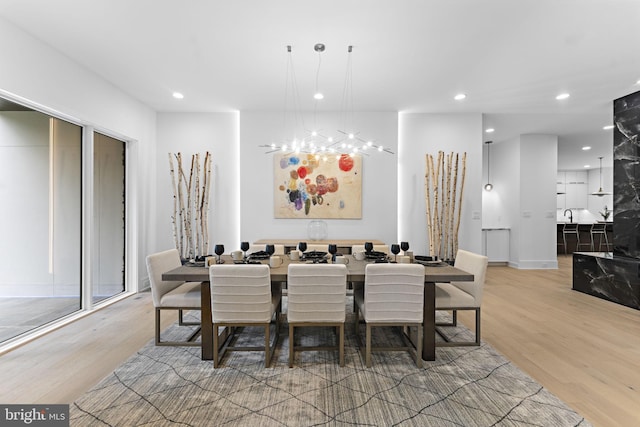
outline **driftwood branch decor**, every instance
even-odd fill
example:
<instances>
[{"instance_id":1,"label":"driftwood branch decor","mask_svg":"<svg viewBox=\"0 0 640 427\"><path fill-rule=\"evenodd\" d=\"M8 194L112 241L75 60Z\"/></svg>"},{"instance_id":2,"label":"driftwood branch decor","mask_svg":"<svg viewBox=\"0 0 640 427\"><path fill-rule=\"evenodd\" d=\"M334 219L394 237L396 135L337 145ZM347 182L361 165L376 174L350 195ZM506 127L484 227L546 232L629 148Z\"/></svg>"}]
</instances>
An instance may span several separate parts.
<instances>
[{"instance_id":1,"label":"driftwood branch decor","mask_svg":"<svg viewBox=\"0 0 640 427\"><path fill-rule=\"evenodd\" d=\"M201 154L191 155L191 168L186 172L183 166L183 158L181 153L168 153L173 193L173 215L171 216L173 228L173 233L175 245L183 259L192 259L203 256L209 255L208 215L210 196L212 155L206 151L204 158L203 166L201 169Z\"/></svg>"},{"instance_id":2,"label":"driftwood branch decor","mask_svg":"<svg viewBox=\"0 0 640 427\"><path fill-rule=\"evenodd\" d=\"M429 253L445 260L453 260L458 249L458 237L466 171L466 152L461 156L457 153L446 154L440 150L436 159L430 154L426 154L425 193L427 228L429 239ZM459 163L461 159L462 166L460 171Z\"/></svg>"}]
</instances>

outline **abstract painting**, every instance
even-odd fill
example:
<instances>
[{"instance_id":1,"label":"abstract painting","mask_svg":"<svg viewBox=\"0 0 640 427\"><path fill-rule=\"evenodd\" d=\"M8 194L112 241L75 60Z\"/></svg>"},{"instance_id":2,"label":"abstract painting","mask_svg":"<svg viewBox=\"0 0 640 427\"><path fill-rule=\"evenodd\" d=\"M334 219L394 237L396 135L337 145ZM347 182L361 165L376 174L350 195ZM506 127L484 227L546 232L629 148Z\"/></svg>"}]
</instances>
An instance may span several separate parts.
<instances>
[{"instance_id":1,"label":"abstract painting","mask_svg":"<svg viewBox=\"0 0 640 427\"><path fill-rule=\"evenodd\" d=\"M290 218L357 219L362 218L362 160L360 156L344 154L333 155L297 154L274 154L274 212L275 218Z\"/></svg>"}]
</instances>

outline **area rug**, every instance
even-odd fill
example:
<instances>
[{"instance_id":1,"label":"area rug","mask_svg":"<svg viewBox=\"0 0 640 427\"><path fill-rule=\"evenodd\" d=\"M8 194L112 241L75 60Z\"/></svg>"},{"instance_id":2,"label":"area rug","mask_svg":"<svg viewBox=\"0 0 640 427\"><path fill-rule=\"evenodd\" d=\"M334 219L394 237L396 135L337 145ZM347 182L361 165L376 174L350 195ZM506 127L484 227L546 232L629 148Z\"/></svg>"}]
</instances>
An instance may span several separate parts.
<instances>
[{"instance_id":1,"label":"area rug","mask_svg":"<svg viewBox=\"0 0 640 427\"><path fill-rule=\"evenodd\" d=\"M214 370L212 362L200 360L200 349L191 347L157 347L150 342L110 375L70 406L71 426L428 426L591 426L585 419L513 365L494 349L485 343L478 347L437 347L437 361L426 362L420 370L407 352L373 353L372 368L366 368L355 339L352 312L348 309L345 350L346 367L339 367L337 352L297 352L294 369L288 367L288 340L286 324L282 329L279 343L270 368L264 368L263 353L235 352L225 355L221 368ZM300 338L303 345L335 343L335 332L329 328L301 328ZM373 341L381 345L400 343L398 331L391 328L376 328ZM180 338L189 334L184 326L173 325L162 334L168 338ZM248 341L262 341L260 332L246 327L241 336ZM449 328L457 338L471 338L472 334L465 327Z\"/></svg>"}]
</instances>

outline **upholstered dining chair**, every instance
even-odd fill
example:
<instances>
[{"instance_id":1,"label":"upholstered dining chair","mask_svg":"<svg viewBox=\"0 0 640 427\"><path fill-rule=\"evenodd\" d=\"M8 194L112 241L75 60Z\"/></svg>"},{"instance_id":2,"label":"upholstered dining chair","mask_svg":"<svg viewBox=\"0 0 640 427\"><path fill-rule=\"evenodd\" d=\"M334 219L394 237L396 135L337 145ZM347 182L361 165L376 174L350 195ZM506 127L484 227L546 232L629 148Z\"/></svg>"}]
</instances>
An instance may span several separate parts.
<instances>
[{"instance_id":1,"label":"upholstered dining chair","mask_svg":"<svg viewBox=\"0 0 640 427\"><path fill-rule=\"evenodd\" d=\"M209 272L210 277L213 326L213 350L214 368L218 368L222 358L227 351L264 351L265 367L269 367L279 336L281 312L281 293L277 291L272 292L269 266L262 264L251 265L217 264L211 266ZM237 328L243 326L264 327L264 346L235 346ZM275 330L273 342L271 342L271 322L275 315ZM220 333L221 326L225 328L224 333Z\"/></svg>"},{"instance_id":2,"label":"upholstered dining chair","mask_svg":"<svg viewBox=\"0 0 640 427\"><path fill-rule=\"evenodd\" d=\"M424 266L417 264L368 264L365 269L365 279L364 288L357 288L353 295L356 302L355 313L355 326L356 338L359 333L359 313L361 313L366 325L365 364L371 368L371 351L408 351L413 356L417 366L422 367L423 326ZM403 326L402 337L406 346L390 347L372 347L371 328L385 326ZM416 349L412 346L404 333L410 327L417 327L417 338Z\"/></svg>"},{"instance_id":3,"label":"upholstered dining chair","mask_svg":"<svg viewBox=\"0 0 640 427\"><path fill-rule=\"evenodd\" d=\"M436 332L445 340L441 342L436 342L436 346L479 346L481 341L481 304L488 261L488 257L463 250L457 250L454 266L474 275L474 282L466 282L436 283L436 289L435 306L436 310L452 311L452 323L436 323ZM457 326L457 310L475 310L475 341L453 341L443 331L442 326Z\"/></svg>"},{"instance_id":4,"label":"upholstered dining chair","mask_svg":"<svg viewBox=\"0 0 640 427\"><path fill-rule=\"evenodd\" d=\"M149 277L152 296L155 309L155 346L200 346L200 342L194 341L200 332L200 327L195 330L186 341L161 341L161 310L178 310L179 326L189 326L200 325L200 322L184 322L183 311L188 310L201 310L201 282L162 281L162 274L168 271L181 266L181 260L177 249L172 249L146 256L146 264Z\"/></svg>"},{"instance_id":5,"label":"upholstered dining chair","mask_svg":"<svg viewBox=\"0 0 640 427\"><path fill-rule=\"evenodd\" d=\"M287 315L289 326L289 367L293 367L295 351L321 351L339 349L339 365L344 367L344 327L346 312L345 306L347 267L342 264L290 264L288 268L288 294ZM317 346L295 346L295 327L325 326L337 328L338 336L338 345L333 347Z\"/></svg>"}]
</instances>

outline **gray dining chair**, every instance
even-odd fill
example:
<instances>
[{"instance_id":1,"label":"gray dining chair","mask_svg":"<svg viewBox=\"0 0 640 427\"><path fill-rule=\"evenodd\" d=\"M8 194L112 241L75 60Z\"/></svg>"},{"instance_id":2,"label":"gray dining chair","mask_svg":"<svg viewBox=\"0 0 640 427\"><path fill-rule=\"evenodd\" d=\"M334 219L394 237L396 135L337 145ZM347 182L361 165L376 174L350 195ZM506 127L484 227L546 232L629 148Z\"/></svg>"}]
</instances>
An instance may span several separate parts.
<instances>
[{"instance_id":1,"label":"gray dining chair","mask_svg":"<svg viewBox=\"0 0 640 427\"><path fill-rule=\"evenodd\" d=\"M345 308L347 267L341 264L289 264L288 269L288 291L287 318L289 326L289 367L293 367L295 351L314 351L339 350L339 365L344 367L344 327L346 312ZM295 344L295 328L304 327L335 327L338 332L338 346L304 346Z\"/></svg>"},{"instance_id":2,"label":"gray dining chair","mask_svg":"<svg viewBox=\"0 0 640 427\"><path fill-rule=\"evenodd\" d=\"M441 322L436 324L436 332L445 340L436 342L436 346L479 346L481 341L481 306L486 273L488 262L488 257L459 249L453 266L474 275L474 282L466 282L436 283L435 310L450 311L452 315L452 322ZM458 310L475 310L475 341L455 341L448 336L441 327L446 326L457 326L457 314Z\"/></svg>"},{"instance_id":3,"label":"gray dining chair","mask_svg":"<svg viewBox=\"0 0 640 427\"><path fill-rule=\"evenodd\" d=\"M365 279L364 288L355 288L354 297L356 302L355 313L355 327L356 339L359 334L359 313L361 313L366 325L365 362L367 367L371 367L371 351L407 351L413 356L417 366L422 367L424 285L425 269L421 264L368 264L365 268ZM394 347L372 347L372 327L389 327L391 326L402 326L402 339L406 345ZM409 327L417 327L417 340L415 349L408 338L405 334Z\"/></svg>"},{"instance_id":4,"label":"gray dining chair","mask_svg":"<svg viewBox=\"0 0 640 427\"><path fill-rule=\"evenodd\" d=\"M213 327L213 352L214 368L218 368L222 358L227 351L264 351L265 355L264 360L265 367L269 367L279 338L282 300L280 292L272 292L269 265L252 265L216 264L210 267L209 272L210 278ZM235 345L239 327L262 327L264 331L264 346L245 346ZM275 316L275 330L273 342L270 335L271 323ZM224 332L220 334L220 328L225 328Z\"/></svg>"},{"instance_id":5,"label":"gray dining chair","mask_svg":"<svg viewBox=\"0 0 640 427\"><path fill-rule=\"evenodd\" d=\"M146 264L149 277L153 302L155 309L155 346L201 346L200 342L195 341L201 330L197 328L185 341L161 341L161 311L166 310L178 310L178 322L180 326L200 326L200 322L184 322L184 311L191 310L201 310L201 282L162 281L162 274L168 271L181 266L181 260L177 249L168 250L146 256Z\"/></svg>"}]
</instances>

